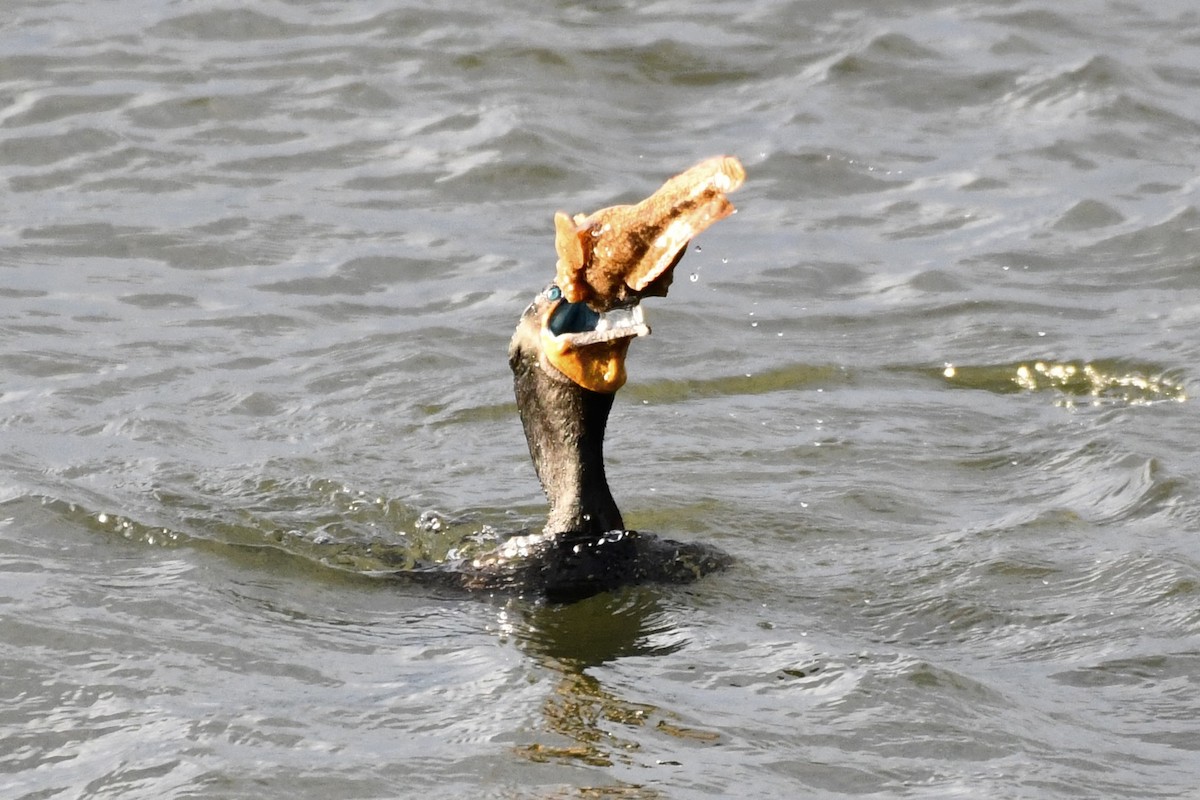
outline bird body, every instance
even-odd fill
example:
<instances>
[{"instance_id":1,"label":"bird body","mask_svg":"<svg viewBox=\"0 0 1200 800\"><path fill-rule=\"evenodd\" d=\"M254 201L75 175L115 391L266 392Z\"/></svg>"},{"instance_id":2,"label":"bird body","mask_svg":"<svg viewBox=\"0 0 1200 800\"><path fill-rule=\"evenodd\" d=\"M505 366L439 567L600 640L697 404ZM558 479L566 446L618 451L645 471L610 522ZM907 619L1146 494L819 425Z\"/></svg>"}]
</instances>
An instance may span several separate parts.
<instances>
[{"instance_id":1,"label":"bird body","mask_svg":"<svg viewBox=\"0 0 1200 800\"><path fill-rule=\"evenodd\" d=\"M603 451L605 430L616 392L626 381L625 360L631 339L651 333L637 305L644 296L666 296L674 271L692 237L735 210L725 194L741 185L746 174L735 157L723 156L707 160L672 178L641 204L604 209L589 216L556 215L556 247L559 253L555 282L538 294L522 315L508 349L517 404L534 467L550 505L543 532L514 538L476 565L484 570L520 564L520 572L552 597L570 598L645 580L690 581L729 562L725 555L699 545L687 545L628 531L607 483Z\"/></svg>"}]
</instances>

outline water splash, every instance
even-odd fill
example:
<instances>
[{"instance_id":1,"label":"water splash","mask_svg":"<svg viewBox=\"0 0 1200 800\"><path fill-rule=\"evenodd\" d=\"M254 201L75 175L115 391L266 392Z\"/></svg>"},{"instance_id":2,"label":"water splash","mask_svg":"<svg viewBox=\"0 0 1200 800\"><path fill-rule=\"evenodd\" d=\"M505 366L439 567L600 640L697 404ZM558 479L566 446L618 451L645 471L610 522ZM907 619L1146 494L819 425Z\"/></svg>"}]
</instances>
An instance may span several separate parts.
<instances>
[{"instance_id":1,"label":"water splash","mask_svg":"<svg viewBox=\"0 0 1200 800\"><path fill-rule=\"evenodd\" d=\"M1113 402L1131 405L1142 405L1164 401L1186 402L1187 397L1183 386L1169 375L1152 375L1133 370L1114 369L1101 364L1068 362L1038 362L1031 365L1023 364L1016 368L1014 380L1020 388L1030 391L1049 389L1068 395L1055 401L1058 405L1070 407L1082 402L1091 405L1100 405Z\"/></svg>"},{"instance_id":2,"label":"water splash","mask_svg":"<svg viewBox=\"0 0 1200 800\"><path fill-rule=\"evenodd\" d=\"M1097 406L1118 404L1131 405L1146 405L1163 402L1187 402L1188 396L1180 376L1168 370L1152 366L1113 361L1032 361L1004 365L962 366L946 363L938 372L939 376L955 386L1005 393L1021 392L1052 392L1056 395L1055 404L1068 409L1082 405Z\"/></svg>"}]
</instances>

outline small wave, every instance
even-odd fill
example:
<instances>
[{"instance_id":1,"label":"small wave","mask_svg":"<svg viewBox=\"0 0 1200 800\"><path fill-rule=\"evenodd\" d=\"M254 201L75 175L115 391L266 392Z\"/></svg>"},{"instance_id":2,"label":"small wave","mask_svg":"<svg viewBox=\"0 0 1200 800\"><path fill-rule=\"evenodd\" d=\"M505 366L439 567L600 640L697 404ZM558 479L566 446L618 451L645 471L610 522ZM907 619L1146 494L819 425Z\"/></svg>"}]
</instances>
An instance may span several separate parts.
<instances>
[{"instance_id":1,"label":"small wave","mask_svg":"<svg viewBox=\"0 0 1200 800\"><path fill-rule=\"evenodd\" d=\"M1187 402L1188 396L1181 378L1177 372L1150 365L1141 365L1115 361L1069 361L1035 360L996 365L974 366L946 365L937 373L954 387L980 389L999 393L1046 392L1053 395L1055 405L1066 408L1081 406L1144 405L1163 402Z\"/></svg>"},{"instance_id":2,"label":"small wave","mask_svg":"<svg viewBox=\"0 0 1200 800\"><path fill-rule=\"evenodd\" d=\"M174 39L197 39L206 41L239 42L282 39L292 37L301 37L312 32L311 26L288 22L280 18L249 10L220 9L215 11L197 12L161 21L150 28L148 32L153 36Z\"/></svg>"},{"instance_id":3,"label":"small wave","mask_svg":"<svg viewBox=\"0 0 1200 800\"><path fill-rule=\"evenodd\" d=\"M1013 108L1035 107L1045 109L1059 107L1084 110L1091 110L1111 102L1116 90L1132 85L1134 81L1123 64L1110 56L1096 55L1081 64L1071 67L1052 70L1045 74L1028 74L1017 81L1018 88L1004 99Z\"/></svg>"},{"instance_id":4,"label":"small wave","mask_svg":"<svg viewBox=\"0 0 1200 800\"><path fill-rule=\"evenodd\" d=\"M839 51L810 70L811 74L819 80L843 88L871 94L881 103L918 112L926 112L988 106L1012 91L1019 81L1021 75L1012 69L979 69L980 60L960 61L954 49L926 38L919 41L900 32L886 32ZM937 92L926 91L927 86L938 86Z\"/></svg>"},{"instance_id":5,"label":"small wave","mask_svg":"<svg viewBox=\"0 0 1200 800\"><path fill-rule=\"evenodd\" d=\"M163 504L180 510L152 523L56 497L24 495L5 501L4 506L32 502L75 527L153 548L186 548L241 562L269 560L309 572L313 567L353 578L397 580L457 590L475 590L570 601L622 586L646 583L686 583L728 566L730 559L724 553L702 545L686 544L632 531L613 531L598 540L581 536L546 537L524 529L503 533L470 513L451 518L431 509L417 515L408 505L325 480L290 483L267 480L230 488L229 507L213 508L201 498L154 492ZM238 493L244 502L236 508Z\"/></svg>"}]
</instances>

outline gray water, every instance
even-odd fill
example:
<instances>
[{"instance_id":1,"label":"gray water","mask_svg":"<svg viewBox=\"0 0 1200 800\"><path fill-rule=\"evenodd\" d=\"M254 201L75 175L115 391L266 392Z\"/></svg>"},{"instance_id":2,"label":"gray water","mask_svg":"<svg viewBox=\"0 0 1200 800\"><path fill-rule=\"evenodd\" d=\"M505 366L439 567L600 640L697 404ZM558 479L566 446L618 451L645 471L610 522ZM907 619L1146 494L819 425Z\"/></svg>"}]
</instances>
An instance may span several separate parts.
<instances>
[{"instance_id":1,"label":"gray water","mask_svg":"<svg viewBox=\"0 0 1200 800\"><path fill-rule=\"evenodd\" d=\"M0 25L0 795L6 798L779 797L1147 798L1200 796L1200 429L1193 406L1200 353L1200 15L1193 0L1109 2L511 2L8 0ZM739 155L750 174L736 214L700 237L682 264L670 298L645 304L655 335L635 343L609 431L610 479L630 527L726 549L737 564L688 587L640 587L566 606L462 593L378 577L379 570L452 557L504 532L538 526L544 507L515 414L504 349L519 312L553 274L552 215L634 200L695 161L721 152Z\"/></svg>"}]
</instances>

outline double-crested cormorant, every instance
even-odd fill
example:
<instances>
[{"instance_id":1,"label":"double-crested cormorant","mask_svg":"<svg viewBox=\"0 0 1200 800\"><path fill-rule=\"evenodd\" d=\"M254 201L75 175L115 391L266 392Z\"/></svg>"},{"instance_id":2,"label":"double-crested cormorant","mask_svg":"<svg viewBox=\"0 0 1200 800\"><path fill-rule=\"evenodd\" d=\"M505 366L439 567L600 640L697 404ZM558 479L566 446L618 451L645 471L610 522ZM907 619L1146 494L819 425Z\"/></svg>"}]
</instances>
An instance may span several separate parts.
<instances>
[{"instance_id":1,"label":"double-crested cormorant","mask_svg":"<svg viewBox=\"0 0 1200 800\"><path fill-rule=\"evenodd\" d=\"M675 177L642 203L605 209L589 216L556 214L556 247L559 257L555 282L539 293L521 317L508 350L517 403L534 465L551 507L542 533L512 538L493 555L475 563L483 575L503 573L526 589L535 588L556 599L577 598L625 584L653 580L681 583L723 566L729 559L718 551L628 531L606 481L603 446L606 424L616 391L625 383L625 358L631 339L650 333L637 303L645 296L666 296L675 269L693 236L734 211L725 194L741 186L745 173L736 158L722 157L706 160Z\"/></svg>"}]
</instances>

